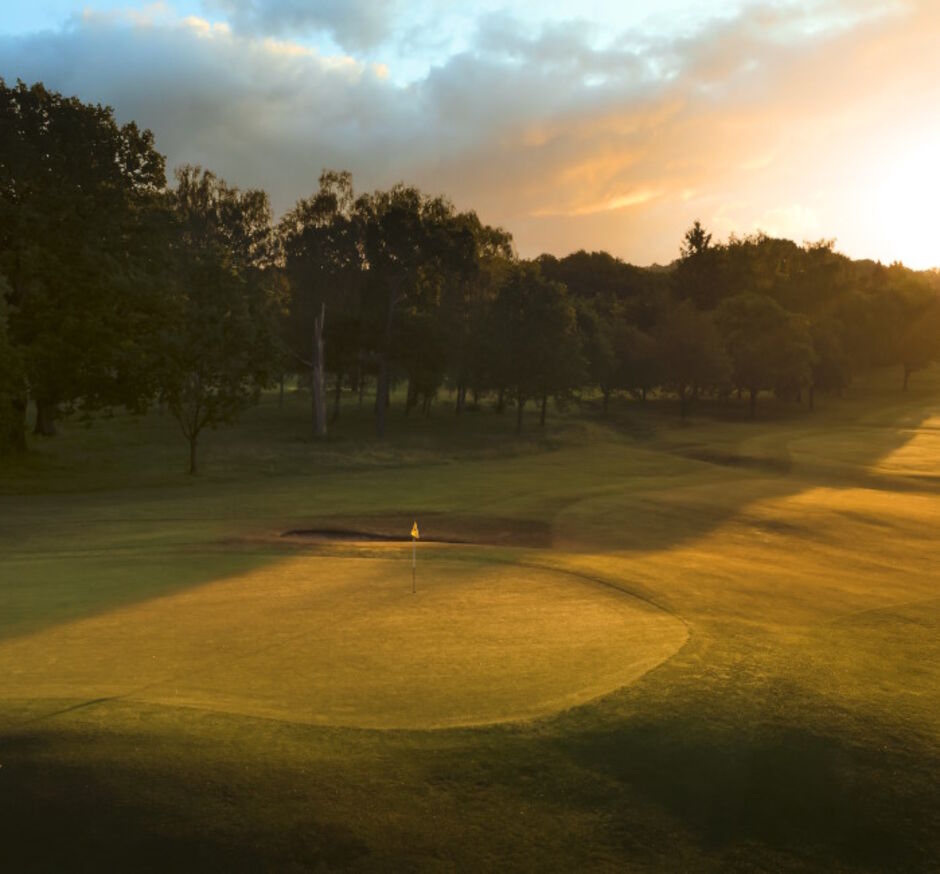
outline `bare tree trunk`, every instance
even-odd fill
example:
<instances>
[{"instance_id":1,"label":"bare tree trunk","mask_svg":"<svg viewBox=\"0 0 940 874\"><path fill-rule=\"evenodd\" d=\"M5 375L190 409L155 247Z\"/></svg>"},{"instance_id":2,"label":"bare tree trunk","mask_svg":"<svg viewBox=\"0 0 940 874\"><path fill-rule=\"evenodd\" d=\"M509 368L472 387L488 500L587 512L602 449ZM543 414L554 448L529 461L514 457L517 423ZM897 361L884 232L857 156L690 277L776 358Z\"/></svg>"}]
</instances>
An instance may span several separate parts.
<instances>
[{"instance_id":1,"label":"bare tree trunk","mask_svg":"<svg viewBox=\"0 0 940 874\"><path fill-rule=\"evenodd\" d=\"M365 376L362 365L362 354L360 350L360 356L358 364L357 375L358 403L360 410L363 404L365 386Z\"/></svg>"},{"instance_id":2,"label":"bare tree trunk","mask_svg":"<svg viewBox=\"0 0 940 874\"><path fill-rule=\"evenodd\" d=\"M188 473L191 475L195 475L197 471L197 450L198 432L189 435L189 466Z\"/></svg>"},{"instance_id":3,"label":"bare tree trunk","mask_svg":"<svg viewBox=\"0 0 940 874\"><path fill-rule=\"evenodd\" d=\"M279 408L283 406L284 396L284 392L285 376L281 372L279 380L279 395L278 404Z\"/></svg>"},{"instance_id":4,"label":"bare tree trunk","mask_svg":"<svg viewBox=\"0 0 940 874\"><path fill-rule=\"evenodd\" d=\"M325 303L321 303L321 314L314 322L312 387L315 434L316 438L325 438L327 434L326 395L324 364L324 348L323 333L325 318Z\"/></svg>"},{"instance_id":5,"label":"bare tree trunk","mask_svg":"<svg viewBox=\"0 0 940 874\"><path fill-rule=\"evenodd\" d=\"M460 381L457 386L457 392L455 413L458 417L463 413L466 402L466 394L467 388L465 382Z\"/></svg>"},{"instance_id":6,"label":"bare tree trunk","mask_svg":"<svg viewBox=\"0 0 940 874\"><path fill-rule=\"evenodd\" d=\"M14 452L23 452L27 450L26 436L27 424L26 419L27 415L28 401L26 396L12 398L12 404L15 415L10 424L8 435L8 445Z\"/></svg>"},{"instance_id":7,"label":"bare tree trunk","mask_svg":"<svg viewBox=\"0 0 940 874\"><path fill-rule=\"evenodd\" d=\"M540 426L544 428L546 420L547 396L546 395L543 395L541 400L540 421Z\"/></svg>"},{"instance_id":8,"label":"bare tree trunk","mask_svg":"<svg viewBox=\"0 0 940 874\"><path fill-rule=\"evenodd\" d=\"M499 415L503 413L505 409L505 388L499 387L496 407L496 411Z\"/></svg>"},{"instance_id":9,"label":"bare tree trunk","mask_svg":"<svg viewBox=\"0 0 940 874\"><path fill-rule=\"evenodd\" d=\"M55 422L57 410L55 404L48 401L36 398L36 408L37 412L34 430L34 435L45 436L54 436L58 433Z\"/></svg>"},{"instance_id":10,"label":"bare tree trunk","mask_svg":"<svg viewBox=\"0 0 940 874\"><path fill-rule=\"evenodd\" d=\"M407 387L404 412L406 416L408 416L412 408L418 404L418 392L415 380L409 375Z\"/></svg>"},{"instance_id":11,"label":"bare tree trunk","mask_svg":"<svg viewBox=\"0 0 940 874\"><path fill-rule=\"evenodd\" d=\"M432 393L428 391L424 393L423 411L425 418L429 418L430 414L432 397Z\"/></svg>"}]
</instances>

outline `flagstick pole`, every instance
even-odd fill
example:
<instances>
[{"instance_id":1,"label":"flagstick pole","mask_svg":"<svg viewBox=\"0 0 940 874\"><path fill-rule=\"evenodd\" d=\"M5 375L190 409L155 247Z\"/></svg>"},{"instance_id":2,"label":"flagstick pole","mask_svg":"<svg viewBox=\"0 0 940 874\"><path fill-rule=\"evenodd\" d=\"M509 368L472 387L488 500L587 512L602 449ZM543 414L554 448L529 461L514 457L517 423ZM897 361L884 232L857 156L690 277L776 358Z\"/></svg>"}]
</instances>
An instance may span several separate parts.
<instances>
[{"instance_id":1,"label":"flagstick pole","mask_svg":"<svg viewBox=\"0 0 940 874\"><path fill-rule=\"evenodd\" d=\"M412 584L413 582L412 590L412 594L415 594L416 588L415 578L416 570L416 540L413 536L412 540L413 550L413 565Z\"/></svg>"}]
</instances>

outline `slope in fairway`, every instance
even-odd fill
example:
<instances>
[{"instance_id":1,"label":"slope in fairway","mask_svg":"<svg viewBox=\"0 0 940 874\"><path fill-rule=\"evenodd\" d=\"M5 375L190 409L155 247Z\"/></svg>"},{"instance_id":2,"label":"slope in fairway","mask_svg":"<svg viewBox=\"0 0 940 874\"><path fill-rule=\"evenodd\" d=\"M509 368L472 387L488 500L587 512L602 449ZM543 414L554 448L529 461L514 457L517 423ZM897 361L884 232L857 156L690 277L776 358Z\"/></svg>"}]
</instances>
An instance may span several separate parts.
<instances>
[{"instance_id":1,"label":"slope in fairway","mask_svg":"<svg viewBox=\"0 0 940 874\"><path fill-rule=\"evenodd\" d=\"M0 697L16 699L61 699L63 706L112 697L316 723L370 727L431 727L476 724L535 717L584 702L631 682L673 654L686 641L686 628L677 618L628 595L573 575L545 569L447 558L447 548L435 547L421 567L417 594L411 594L410 564L398 548L394 558L297 556L258 571L0 643Z\"/></svg>"}]
</instances>

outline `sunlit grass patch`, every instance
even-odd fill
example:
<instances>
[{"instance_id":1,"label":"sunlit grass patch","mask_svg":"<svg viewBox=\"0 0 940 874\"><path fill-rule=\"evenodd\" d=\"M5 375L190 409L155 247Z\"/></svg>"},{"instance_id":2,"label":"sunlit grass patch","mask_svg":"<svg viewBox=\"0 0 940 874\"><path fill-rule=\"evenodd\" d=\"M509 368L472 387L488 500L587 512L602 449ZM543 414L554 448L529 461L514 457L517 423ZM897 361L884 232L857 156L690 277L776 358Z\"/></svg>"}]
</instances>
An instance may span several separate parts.
<instances>
[{"instance_id":1,"label":"sunlit grass patch","mask_svg":"<svg viewBox=\"0 0 940 874\"><path fill-rule=\"evenodd\" d=\"M424 546L417 592L412 595L410 565L403 549L395 559L358 559L324 555L293 558L225 580L65 624L0 644L0 694L7 698L90 699L115 698L198 707L312 723L390 727L433 727L531 718L576 705L626 685L676 651L685 640L685 628L675 618L629 596L562 573L528 567L447 560L444 547Z\"/></svg>"}]
</instances>

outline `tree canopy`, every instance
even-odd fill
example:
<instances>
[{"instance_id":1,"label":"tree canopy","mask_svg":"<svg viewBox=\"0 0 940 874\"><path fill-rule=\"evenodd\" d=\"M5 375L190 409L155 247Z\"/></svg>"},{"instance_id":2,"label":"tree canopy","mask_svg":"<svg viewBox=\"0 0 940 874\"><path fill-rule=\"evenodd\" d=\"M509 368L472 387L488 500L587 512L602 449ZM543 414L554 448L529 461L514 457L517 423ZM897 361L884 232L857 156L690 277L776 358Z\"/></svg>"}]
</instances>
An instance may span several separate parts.
<instances>
[{"instance_id":1,"label":"tree canopy","mask_svg":"<svg viewBox=\"0 0 940 874\"><path fill-rule=\"evenodd\" d=\"M404 411L430 413L442 388L452 391L458 416L490 392L498 412L514 403L519 431L529 404L539 404L544 424L549 397L560 403L596 396L605 415L615 397L674 396L683 418L703 396L732 404L736 388L754 417L762 392L814 407L820 394L842 394L856 371L873 366L897 366L899 387L937 358L940 347L940 273L846 258L827 239L801 245L762 234L719 240L697 220L680 239L678 260L664 268L639 268L598 250L520 260L507 230L487 225L473 212L408 184L358 194L348 171L324 170L316 188L275 223L266 193L239 189L201 167L178 167L169 186L151 132L116 122L112 110L19 82L11 87L0 79L0 452L23 450L31 401L38 434L52 435L58 417L120 405L137 412L158 403L176 419L190 447L190 469L195 471L197 442L203 430L233 421L266 387L292 373L317 396L318 433L325 434L325 385L330 375L335 420L344 390L373 391L376 435L387 434L392 389L404 383Z\"/></svg>"}]
</instances>

